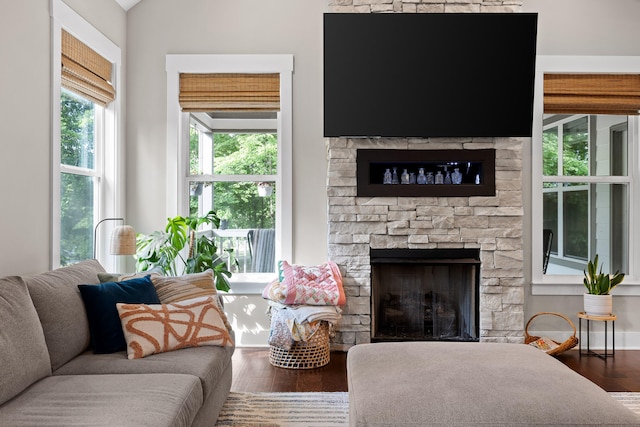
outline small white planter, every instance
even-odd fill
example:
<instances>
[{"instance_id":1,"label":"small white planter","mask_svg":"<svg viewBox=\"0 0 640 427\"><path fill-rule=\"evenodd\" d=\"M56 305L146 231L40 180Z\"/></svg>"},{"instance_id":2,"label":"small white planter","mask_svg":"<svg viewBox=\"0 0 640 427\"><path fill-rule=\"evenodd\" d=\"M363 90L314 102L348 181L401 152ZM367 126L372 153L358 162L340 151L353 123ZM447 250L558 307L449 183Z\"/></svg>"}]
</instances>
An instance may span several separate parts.
<instances>
[{"instance_id":1,"label":"small white planter","mask_svg":"<svg viewBox=\"0 0 640 427\"><path fill-rule=\"evenodd\" d=\"M612 313L612 295L594 295L584 293L584 310L587 315L602 316L610 316Z\"/></svg>"}]
</instances>

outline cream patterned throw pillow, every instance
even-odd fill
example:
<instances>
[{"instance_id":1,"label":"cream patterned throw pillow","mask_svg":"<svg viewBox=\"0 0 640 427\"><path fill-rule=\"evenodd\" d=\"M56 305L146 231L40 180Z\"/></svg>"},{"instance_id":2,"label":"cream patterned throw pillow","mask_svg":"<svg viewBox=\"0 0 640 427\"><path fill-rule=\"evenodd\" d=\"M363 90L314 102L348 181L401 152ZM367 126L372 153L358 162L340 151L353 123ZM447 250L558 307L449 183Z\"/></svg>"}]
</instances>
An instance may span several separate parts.
<instances>
[{"instance_id":1,"label":"cream patterned throw pillow","mask_svg":"<svg viewBox=\"0 0 640 427\"><path fill-rule=\"evenodd\" d=\"M127 354L129 359L141 358L150 355L189 347L206 346L232 346L233 342L222 319L222 313L213 296L187 300L169 304L131 304L117 303L117 309L120 317L127 346Z\"/></svg>"},{"instance_id":2,"label":"cream patterned throw pillow","mask_svg":"<svg viewBox=\"0 0 640 427\"><path fill-rule=\"evenodd\" d=\"M150 277L153 283L159 298L162 303L170 303L198 297L216 295L217 291L215 287L212 270L209 269L204 272L200 273L187 274L182 276L168 277L158 275Z\"/></svg>"},{"instance_id":3,"label":"cream patterned throw pillow","mask_svg":"<svg viewBox=\"0 0 640 427\"><path fill-rule=\"evenodd\" d=\"M182 276L168 277L157 275L152 275L151 280L155 288L161 303L167 304L205 296L214 296L216 302L219 302L212 271L213 270L209 269L203 272L188 274ZM228 330L232 330L227 318L221 306L219 306L223 321Z\"/></svg>"}]
</instances>

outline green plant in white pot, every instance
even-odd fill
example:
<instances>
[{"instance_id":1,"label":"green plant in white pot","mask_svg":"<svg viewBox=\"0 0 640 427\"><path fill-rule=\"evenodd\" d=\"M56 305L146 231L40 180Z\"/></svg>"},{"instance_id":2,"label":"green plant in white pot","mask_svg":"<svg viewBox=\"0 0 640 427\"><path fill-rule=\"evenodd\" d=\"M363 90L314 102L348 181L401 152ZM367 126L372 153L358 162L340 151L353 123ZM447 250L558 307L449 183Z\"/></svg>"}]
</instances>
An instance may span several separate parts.
<instances>
[{"instance_id":1,"label":"green plant in white pot","mask_svg":"<svg viewBox=\"0 0 640 427\"><path fill-rule=\"evenodd\" d=\"M584 278L583 282L587 290L584 296L584 310L586 314L598 316L610 316L612 313L612 296L610 292L619 284L623 281L625 275L617 271L613 275L603 273L602 268L598 271L598 255L596 254L594 260L588 262L587 268L584 272Z\"/></svg>"}]
</instances>

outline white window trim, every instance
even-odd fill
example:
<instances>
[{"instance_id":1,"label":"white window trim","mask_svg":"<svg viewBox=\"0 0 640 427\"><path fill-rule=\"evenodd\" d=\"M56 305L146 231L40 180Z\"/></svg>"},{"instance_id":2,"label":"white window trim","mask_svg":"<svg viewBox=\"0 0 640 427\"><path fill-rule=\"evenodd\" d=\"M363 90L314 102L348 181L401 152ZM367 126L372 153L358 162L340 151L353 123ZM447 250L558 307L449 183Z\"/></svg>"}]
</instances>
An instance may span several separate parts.
<instances>
[{"instance_id":1,"label":"white window trim","mask_svg":"<svg viewBox=\"0 0 640 427\"><path fill-rule=\"evenodd\" d=\"M52 158L51 197L52 201L51 230L51 268L59 268L60 250L60 174L62 170L60 162L60 99L61 77L61 33L62 28L83 42L113 64L112 75L112 83L117 97L104 110L103 136L102 148L96 158L96 170L102 170L104 180L101 184L95 212L94 224L106 217L124 217L124 148L120 137L120 113L122 109L121 83L121 72L122 56L120 48L68 6L61 0L52 0L50 11L52 22L52 118L51 126L52 140ZM124 260L120 257L108 256L109 238L102 226L98 238L97 257L108 271L122 271Z\"/></svg>"},{"instance_id":2,"label":"white window trim","mask_svg":"<svg viewBox=\"0 0 640 427\"><path fill-rule=\"evenodd\" d=\"M276 259L291 259L292 254L292 75L294 67L293 55L287 54L265 55L225 55L207 54L197 55L168 54L166 58L167 82L167 142L166 146L167 164L166 213L169 217L188 214L188 207L185 201L188 193L186 159L187 154L180 141L189 136L189 114L181 112L179 104L179 73L280 73L280 112L278 116L278 171L279 181L275 182L280 197L276 200ZM244 275L234 274L231 294L248 294L259 293L267 282L276 276L272 273L249 278Z\"/></svg>"},{"instance_id":3,"label":"white window trim","mask_svg":"<svg viewBox=\"0 0 640 427\"><path fill-rule=\"evenodd\" d=\"M532 295L580 295L584 294L583 275L542 275L542 231L543 226L542 205L542 148L543 112L543 81L545 73L640 73L640 57L584 56L549 56L539 55L536 59L536 77L534 95L534 107L532 141L531 236L532 242L531 255ZM629 272L624 281L615 291L617 295L640 295L640 270L633 261L640 253L640 222L636 219L640 212L640 146L640 116L629 116L628 145L630 161L629 176L630 181L629 192L630 219L629 230ZM580 177L580 182L596 182L598 177Z\"/></svg>"}]
</instances>

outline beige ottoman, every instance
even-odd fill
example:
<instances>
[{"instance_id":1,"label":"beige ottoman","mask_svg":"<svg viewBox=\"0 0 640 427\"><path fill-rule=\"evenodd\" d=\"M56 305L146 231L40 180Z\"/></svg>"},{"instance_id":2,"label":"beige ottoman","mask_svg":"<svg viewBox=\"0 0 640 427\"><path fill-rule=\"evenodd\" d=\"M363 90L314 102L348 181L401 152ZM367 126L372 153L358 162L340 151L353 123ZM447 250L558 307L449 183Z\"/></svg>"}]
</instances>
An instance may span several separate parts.
<instances>
[{"instance_id":1,"label":"beige ottoman","mask_svg":"<svg viewBox=\"0 0 640 427\"><path fill-rule=\"evenodd\" d=\"M597 386L542 351L523 344L416 342L382 343L356 345L349 350L347 360L350 426L547 426L603 426L640 425L640 418Z\"/></svg>"}]
</instances>

